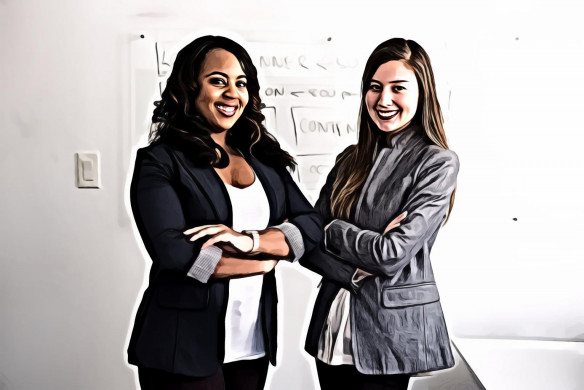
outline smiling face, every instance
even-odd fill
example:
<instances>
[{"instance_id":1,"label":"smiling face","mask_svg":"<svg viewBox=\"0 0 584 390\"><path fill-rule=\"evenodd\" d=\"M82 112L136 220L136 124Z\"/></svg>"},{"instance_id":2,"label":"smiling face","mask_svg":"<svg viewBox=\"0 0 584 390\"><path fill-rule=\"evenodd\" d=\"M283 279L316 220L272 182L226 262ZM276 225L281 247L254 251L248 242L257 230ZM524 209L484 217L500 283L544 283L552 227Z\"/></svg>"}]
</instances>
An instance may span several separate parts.
<instances>
[{"instance_id":1,"label":"smiling face","mask_svg":"<svg viewBox=\"0 0 584 390\"><path fill-rule=\"evenodd\" d=\"M198 95L195 101L195 106L198 112L204 117L215 132L222 132L231 128L241 116L249 100L246 77L237 58L231 53L223 49L213 49L207 53L201 67L200 73L198 77Z\"/></svg>"},{"instance_id":2,"label":"smiling face","mask_svg":"<svg viewBox=\"0 0 584 390\"><path fill-rule=\"evenodd\" d=\"M406 127L412 120L416 112L418 104L418 84L414 72L401 61L389 61L379 66L367 88L365 99L368 113L373 121L381 131L388 132L396 132Z\"/></svg>"}]
</instances>

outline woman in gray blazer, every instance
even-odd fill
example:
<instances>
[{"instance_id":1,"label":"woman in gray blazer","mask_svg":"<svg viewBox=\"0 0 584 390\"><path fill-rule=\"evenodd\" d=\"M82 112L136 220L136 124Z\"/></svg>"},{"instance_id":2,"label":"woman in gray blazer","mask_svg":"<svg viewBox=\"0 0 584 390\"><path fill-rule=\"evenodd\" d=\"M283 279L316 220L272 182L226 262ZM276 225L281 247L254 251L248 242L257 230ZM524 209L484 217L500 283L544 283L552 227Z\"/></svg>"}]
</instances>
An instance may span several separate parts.
<instances>
[{"instance_id":1,"label":"woman in gray blazer","mask_svg":"<svg viewBox=\"0 0 584 390\"><path fill-rule=\"evenodd\" d=\"M321 389L407 389L410 375L452 367L454 361L430 261L430 252L440 228L447 219L452 207L459 163L456 154L448 148L430 60L425 51L414 41L394 38L380 44L369 57L363 74L358 143L349 147L339 155L315 206L324 221L324 242L305 256L301 264L324 276L309 327L305 348L315 358Z\"/></svg>"}]
</instances>

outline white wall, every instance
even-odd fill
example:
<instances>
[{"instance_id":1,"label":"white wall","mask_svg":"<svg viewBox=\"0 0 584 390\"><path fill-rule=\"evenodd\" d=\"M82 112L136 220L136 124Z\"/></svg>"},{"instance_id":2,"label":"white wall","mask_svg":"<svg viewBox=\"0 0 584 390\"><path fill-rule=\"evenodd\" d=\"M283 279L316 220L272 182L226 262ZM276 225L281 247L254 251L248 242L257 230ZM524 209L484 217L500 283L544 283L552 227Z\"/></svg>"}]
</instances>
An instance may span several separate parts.
<instances>
[{"instance_id":1,"label":"white wall","mask_svg":"<svg viewBox=\"0 0 584 390\"><path fill-rule=\"evenodd\" d=\"M99 2L22 0L1 0L0 5L0 40L2 51L0 174L2 178L0 240L0 389L133 389L134 373L125 363L126 336L147 265L136 243L123 200L132 132L131 44L140 31L212 28L229 29L249 38L272 32L296 34L300 38L319 36L375 43L396 35L415 39L427 49L437 70L437 81L447 80L452 92L447 118L447 134L462 163L457 201L452 219L441 234L434 252L435 268L451 333L459 337L583 340L584 326L579 239L583 225L582 136L584 129L578 115L583 105L583 33L580 21L583 9L578 2L513 1L443 2L334 1L326 2L292 1L285 4L265 1L173 1L103 0ZM310 363L300 351L304 322L303 311L309 312L312 280L302 269L282 268L284 333L281 366L273 375L273 388L307 388ZM101 153L103 187L97 191L76 189L74 153L95 149ZM498 358L485 350L483 366ZM468 343L468 349L480 350L481 343ZM304 293L295 298L296 288Z\"/></svg>"}]
</instances>

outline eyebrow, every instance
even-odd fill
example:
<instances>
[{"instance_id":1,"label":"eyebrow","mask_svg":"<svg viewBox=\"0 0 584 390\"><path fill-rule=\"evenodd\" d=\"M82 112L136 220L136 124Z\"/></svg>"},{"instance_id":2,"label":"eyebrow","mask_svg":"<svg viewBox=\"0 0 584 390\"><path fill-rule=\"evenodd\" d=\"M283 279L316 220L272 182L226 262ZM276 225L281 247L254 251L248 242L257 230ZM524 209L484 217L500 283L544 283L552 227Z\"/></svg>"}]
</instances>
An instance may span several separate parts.
<instances>
[{"instance_id":1,"label":"eyebrow","mask_svg":"<svg viewBox=\"0 0 584 390\"><path fill-rule=\"evenodd\" d=\"M227 74L222 72L216 71L214 71L204 76L205 78L209 77L213 75L220 75L228 79L229 78ZM240 75L235 79L247 78L246 75Z\"/></svg>"},{"instance_id":2,"label":"eyebrow","mask_svg":"<svg viewBox=\"0 0 584 390\"><path fill-rule=\"evenodd\" d=\"M389 84L402 83L409 82L409 80L392 80L394 81L390 81ZM371 82L375 82L381 84L383 84L380 81L373 79L372 78Z\"/></svg>"}]
</instances>

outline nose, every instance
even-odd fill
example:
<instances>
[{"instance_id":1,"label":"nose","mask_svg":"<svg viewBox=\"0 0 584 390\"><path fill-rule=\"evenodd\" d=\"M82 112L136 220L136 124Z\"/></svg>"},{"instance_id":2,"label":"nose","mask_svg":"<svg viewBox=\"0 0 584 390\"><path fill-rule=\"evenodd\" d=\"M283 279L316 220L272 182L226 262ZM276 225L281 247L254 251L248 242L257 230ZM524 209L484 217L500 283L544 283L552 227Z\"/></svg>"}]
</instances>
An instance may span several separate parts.
<instances>
[{"instance_id":1,"label":"nose","mask_svg":"<svg viewBox=\"0 0 584 390\"><path fill-rule=\"evenodd\" d=\"M224 91L224 96L228 98L234 99L237 98L238 94L238 90L236 85L232 82L229 82L226 87Z\"/></svg>"},{"instance_id":2,"label":"nose","mask_svg":"<svg viewBox=\"0 0 584 390\"><path fill-rule=\"evenodd\" d=\"M378 105L384 107L392 106L393 104L393 95L391 91L388 87L385 87L381 92L380 97L379 95Z\"/></svg>"}]
</instances>

